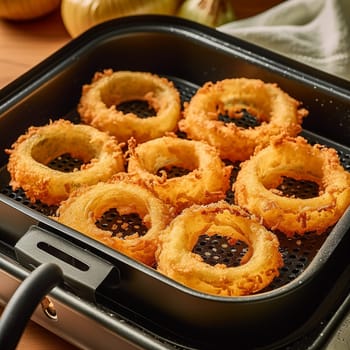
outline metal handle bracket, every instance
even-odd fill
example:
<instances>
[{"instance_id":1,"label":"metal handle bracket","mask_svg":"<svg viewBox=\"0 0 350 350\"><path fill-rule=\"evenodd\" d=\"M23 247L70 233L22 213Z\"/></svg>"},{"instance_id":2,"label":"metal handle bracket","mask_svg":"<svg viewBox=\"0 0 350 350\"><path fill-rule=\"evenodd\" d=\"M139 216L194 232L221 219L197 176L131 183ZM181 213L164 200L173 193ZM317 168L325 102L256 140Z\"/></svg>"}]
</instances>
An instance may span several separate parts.
<instances>
[{"instance_id":1,"label":"metal handle bracket","mask_svg":"<svg viewBox=\"0 0 350 350\"><path fill-rule=\"evenodd\" d=\"M87 251L65 239L53 234L49 231L35 225L33 225L28 230L19 240L14 247L18 262L25 267L31 270L39 265L43 263L50 262L57 264L63 271L65 286L72 292L80 297L96 303L96 290L101 287L111 289L117 289L120 282L120 272L115 266L99 257Z\"/></svg>"}]
</instances>

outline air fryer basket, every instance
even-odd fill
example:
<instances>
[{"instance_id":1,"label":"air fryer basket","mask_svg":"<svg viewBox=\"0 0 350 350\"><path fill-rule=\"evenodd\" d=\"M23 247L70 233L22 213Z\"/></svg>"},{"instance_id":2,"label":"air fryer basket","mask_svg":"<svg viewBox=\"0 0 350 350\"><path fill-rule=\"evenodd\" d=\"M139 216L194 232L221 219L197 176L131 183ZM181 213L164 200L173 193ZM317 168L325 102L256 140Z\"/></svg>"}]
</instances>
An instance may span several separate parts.
<instances>
[{"instance_id":1,"label":"air fryer basket","mask_svg":"<svg viewBox=\"0 0 350 350\"><path fill-rule=\"evenodd\" d=\"M6 169L7 158L4 151L0 156L1 165L0 230L3 243L12 250L20 263L29 267L40 262L38 246L53 247L57 238L69 246L73 243L74 249L67 248L71 257L83 249L111 263L118 272L111 288L103 286L111 279L87 291L70 277L65 285L69 291L90 298L102 308L121 313L160 337L180 347L190 346L202 348L212 348L231 339L241 348L255 348L294 342L308 331L310 338L315 337L321 326L334 313L349 289L348 278L343 274L349 264L345 247L349 240L350 214L346 214L336 225L323 235L310 234L290 240L278 233L284 262L280 276L265 290L255 295L231 298L216 297L193 291L126 257L50 219L56 208L29 202L21 190L13 191L9 185L9 175ZM5 97L0 99L0 128L9 131L0 139L1 149L6 150L29 125L45 125L51 119L66 118L79 123L76 107L81 93L81 86L90 81L94 73L108 68L147 71L156 73L172 80L181 93L182 102L188 101L200 85L207 81L214 81L229 77L257 78L276 83L291 95L302 102L310 112L304 123L303 135L312 143L320 143L337 149L344 167L350 171L350 145L348 137L350 129L350 112L349 83L327 75L213 30L184 20L159 16L141 16L116 20L97 26L75 40L3 90ZM196 252L211 259L225 263L232 254L232 250L224 250L219 236L211 240L204 239L196 245ZM312 184L290 182L285 183L287 190L299 196L312 196L315 190ZM50 165L68 172L77 162L69 157L61 157ZM99 224L104 227L110 227L118 215L109 211ZM131 104L124 108L146 114L140 105ZM234 246L237 259L244 247ZM249 126L252 121L248 116L242 123ZM55 257L65 257L64 247ZM232 193L228 192L227 201L232 201ZM238 164L231 177L233 182ZM338 280L337 288L333 287Z\"/></svg>"}]
</instances>

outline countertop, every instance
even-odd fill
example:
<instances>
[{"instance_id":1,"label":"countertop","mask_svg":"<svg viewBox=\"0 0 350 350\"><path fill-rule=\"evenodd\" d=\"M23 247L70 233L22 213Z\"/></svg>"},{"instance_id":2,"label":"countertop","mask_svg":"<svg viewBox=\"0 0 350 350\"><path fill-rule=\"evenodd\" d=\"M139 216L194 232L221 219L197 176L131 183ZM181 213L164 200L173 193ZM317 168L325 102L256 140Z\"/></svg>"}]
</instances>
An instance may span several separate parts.
<instances>
[{"instance_id":1,"label":"countertop","mask_svg":"<svg viewBox=\"0 0 350 350\"><path fill-rule=\"evenodd\" d=\"M0 95L2 88L40 62L70 41L71 39L62 22L59 11L56 11L48 15L39 19L22 22L15 22L0 20ZM66 342L49 331L30 321L27 326L17 348L19 350L33 349L38 350L54 350L58 349L73 350L78 348ZM280 0L232 0L234 5L237 18L245 18L259 13L281 2Z\"/></svg>"}]
</instances>

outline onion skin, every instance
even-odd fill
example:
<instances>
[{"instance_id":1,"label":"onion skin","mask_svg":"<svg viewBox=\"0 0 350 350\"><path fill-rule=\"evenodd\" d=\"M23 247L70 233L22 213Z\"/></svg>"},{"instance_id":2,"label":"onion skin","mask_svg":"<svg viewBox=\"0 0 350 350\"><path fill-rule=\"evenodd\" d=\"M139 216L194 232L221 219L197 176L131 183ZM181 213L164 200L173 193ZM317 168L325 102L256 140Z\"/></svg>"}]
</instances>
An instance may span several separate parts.
<instances>
[{"instance_id":1,"label":"onion skin","mask_svg":"<svg viewBox=\"0 0 350 350\"><path fill-rule=\"evenodd\" d=\"M235 19L235 15L231 0L184 0L177 12L177 16L181 17L212 27L216 27L221 25L232 21Z\"/></svg>"},{"instance_id":2,"label":"onion skin","mask_svg":"<svg viewBox=\"0 0 350 350\"><path fill-rule=\"evenodd\" d=\"M148 14L155 14L174 15L179 5L179 0L132 0L134 1L126 0L62 0L61 7L61 14L63 22L69 34L73 37L75 37L96 24L112 19L129 15Z\"/></svg>"},{"instance_id":3,"label":"onion skin","mask_svg":"<svg viewBox=\"0 0 350 350\"><path fill-rule=\"evenodd\" d=\"M0 0L0 18L19 21L33 19L41 17L51 12L59 7L61 0Z\"/></svg>"}]
</instances>

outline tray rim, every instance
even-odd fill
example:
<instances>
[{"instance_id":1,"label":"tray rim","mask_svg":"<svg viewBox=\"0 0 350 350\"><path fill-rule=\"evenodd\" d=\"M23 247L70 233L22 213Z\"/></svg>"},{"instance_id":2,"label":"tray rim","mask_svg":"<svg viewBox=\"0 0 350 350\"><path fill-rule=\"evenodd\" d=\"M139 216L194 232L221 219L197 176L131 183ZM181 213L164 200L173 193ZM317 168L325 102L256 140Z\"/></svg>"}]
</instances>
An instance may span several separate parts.
<instances>
[{"instance_id":1,"label":"tray rim","mask_svg":"<svg viewBox=\"0 0 350 350\"><path fill-rule=\"evenodd\" d=\"M91 41L90 35L96 40L103 38L107 39L116 33L128 33L128 29L136 32L147 28L148 31L175 32L177 36L185 34L193 39L199 37L201 41L214 40L216 46L225 43L224 49L230 52L237 47L242 55L248 55L253 61L259 59L259 65L274 63L276 69L283 71L284 76L295 75L295 72L302 72L301 81L305 80L325 90L349 99L346 92L350 87L350 83L339 78L331 76L304 65L288 59L238 39L191 22L162 16L147 16L128 17L107 22L93 28L83 34L49 57L3 89L4 97L0 99L0 115L14 105L17 99L21 100L30 94L39 85L43 84L50 76L67 62L69 53L84 49L86 42ZM233 301L237 303L258 302L263 298L265 300L269 298L281 297L285 293L289 293L293 289L300 288L302 284L297 278L284 286L271 291L248 296L228 298L210 295L194 291L164 276L167 284L199 298L226 303ZM96 241L85 238L78 232L57 223L41 214L30 213L39 221L50 227L61 230L71 237L77 238L90 246L96 245ZM138 266L139 270L149 275L155 273L152 269ZM111 249L97 243L98 249L109 255ZM339 225L343 225L343 221L350 219L350 210L348 210L346 217ZM304 273L310 270L310 264L301 275L305 283ZM312 76L315 71L326 79ZM269 56L262 63L260 54ZM16 203L14 207L19 207L27 214L26 209ZM128 259L121 258L124 262L131 263ZM3 199L1 194L0 201L8 202ZM172 27L168 28L170 20ZM323 259L323 265L328 260ZM46 68L43 74L42 67ZM159 272L156 277L159 281ZM314 275L314 271L309 274ZM204 36L198 35L204 33Z\"/></svg>"}]
</instances>

